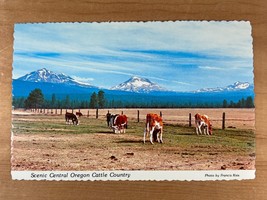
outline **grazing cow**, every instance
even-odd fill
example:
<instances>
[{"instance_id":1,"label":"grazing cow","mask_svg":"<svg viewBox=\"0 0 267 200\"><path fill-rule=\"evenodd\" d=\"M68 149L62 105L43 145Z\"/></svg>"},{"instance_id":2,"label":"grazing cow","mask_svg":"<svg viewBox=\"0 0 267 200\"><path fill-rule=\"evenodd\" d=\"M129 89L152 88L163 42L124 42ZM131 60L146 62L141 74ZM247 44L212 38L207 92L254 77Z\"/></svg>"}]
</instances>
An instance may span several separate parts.
<instances>
[{"instance_id":1,"label":"grazing cow","mask_svg":"<svg viewBox=\"0 0 267 200\"><path fill-rule=\"evenodd\" d=\"M84 115L80 112L76 112L76 116L79 117L83 116Z\"/></svg>"},{"instance_id":2,"label":"grazing cow","mask_svg":"<svg viewBox=\"0 0 267 200\"><path fill-rule=\"evenodd\" d=\"M208 116L206 115L200 115L198 112L195 116L195 121L196 131L197 135L202 134L202 129L204 130L204 134L207 135L212 135L212 125L210 121Z\"/></svg>"},{"instance_id":3,"label":"grazing cow","mask_svg":"<svg viewBox=\"0 0 267 200\"><path fill-rule=\"evenodd\" d=\"M127 128L127 116L125 115L116 115L113 122L112 128L114 133L123 133L121 132L125 133Z\"/></svg>"},{"instance_id":4,"label":"grazing cow","mask_svg":"<svg viewBox=\"0 0 267 200\"><path fill-rule=\"evenodd\" d=\"M70 120L72 121L73 125L79 125L78 119L76 115L72 113L66 112L65 116L66 124L70 124L71 123Z\"/></svg>"},{"instance_id":5,"label":"grazing cow","mask_svg":"<svg viewBox=\"0 0 267 200\"><path fill-rule=\"evenodd\" d=\"M106 115L107 121L107 125L110 129L111 128L114 126L114 120L117 115L118 117L118 114L112 114L108 112Z\"/></svg>"},{"instance_id":6,"label":"grazing cow","mask_svg":"<svg viewBox=\"0 0 267 200\"><path fill-rule=\"evenodd\" d=\"M146 115L146 127L144 133L144 142L145 144L146 135L147 137L149 133L150 135L150 141L152 145L153 143L153 138L157 140L158 142L163 143L162 135L163 133L163 123L162 119L159 115L151 113Z\"/></svg>"}]
</instances>

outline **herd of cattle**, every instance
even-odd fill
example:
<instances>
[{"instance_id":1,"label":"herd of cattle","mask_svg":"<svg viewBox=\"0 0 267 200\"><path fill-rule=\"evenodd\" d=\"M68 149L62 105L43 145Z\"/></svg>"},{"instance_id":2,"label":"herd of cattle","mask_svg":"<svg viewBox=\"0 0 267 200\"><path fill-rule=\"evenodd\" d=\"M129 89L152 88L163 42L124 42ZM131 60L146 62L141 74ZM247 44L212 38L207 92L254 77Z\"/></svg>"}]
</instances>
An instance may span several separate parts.
<instances>
[{"instance_id":1,"label":"herd of cattle","mask_svg":"<svg viewBox=\"0 0 267 200\"><path fill-rule=\"evenodd\" d=\"M156 141L160 143L163 143L162 134L163 136L163 122L162 117L157 114L151 113L150 113L146 115L146 121L143 141L145 144L146 138L148 135L150 139L150 143L153 144L153 141ZM111 129L112 129L114 133L125 133L127 128L127 116L122 114L112 114L108 112L106 115L107 122L107 126ZM202 134L202 130L205 135L212 135L212 124L207 115L200 115L198 112L195 116L195 123L196 133L197 135ZM76 114L66 112L65 116L66 124L70 124L79 125L79 121L78 118L82 116L82 112L76 112Z\"/></svg>"}]
</instances>

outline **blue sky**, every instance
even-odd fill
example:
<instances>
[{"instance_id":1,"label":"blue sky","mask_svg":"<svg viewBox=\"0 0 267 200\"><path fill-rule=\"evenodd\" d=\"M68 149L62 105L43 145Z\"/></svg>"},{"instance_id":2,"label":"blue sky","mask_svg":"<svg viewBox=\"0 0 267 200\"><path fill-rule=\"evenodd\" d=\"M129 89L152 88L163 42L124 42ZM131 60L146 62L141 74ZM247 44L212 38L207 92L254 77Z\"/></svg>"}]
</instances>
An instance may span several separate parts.
<instances>
[{"instance_id":1,"label":"blue sky","mask_svg":"<svg viewBox=\"0 0 267 200\"><path fill-rule=\"evenodd\" d=\"M138 76L147 78L170 90L183 91L189 91L204 88L226 86L238 81L253 83L253 59L251 29L250 22L200 21L180 21L170 22L138 22L86 23L63 23L15 24L14 39L13 78L17 78L33 71L43 68L59 73L63 73L81 81L105 88L109 88L127 80L132 76Z\"/></svg>"}]
</instances>

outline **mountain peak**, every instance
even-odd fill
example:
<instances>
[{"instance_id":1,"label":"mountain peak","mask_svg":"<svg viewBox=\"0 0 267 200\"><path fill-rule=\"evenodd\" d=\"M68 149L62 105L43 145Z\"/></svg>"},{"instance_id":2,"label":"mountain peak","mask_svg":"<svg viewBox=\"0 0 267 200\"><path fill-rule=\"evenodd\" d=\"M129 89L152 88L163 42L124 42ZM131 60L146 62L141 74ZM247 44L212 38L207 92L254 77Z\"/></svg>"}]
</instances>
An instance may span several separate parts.
<instances>
[{"instance_id":1,"label":"mountain peak","mask_svg":"<svg viewBox=\"0 0 267 200\"><path fill-rule=\"evenodd\" d=\"M118 85L111 88L111 90L117 90L133 92L140 93L148 93L154 91L165 91L167 90L160 86L155 83L151 82L149 79L143 78L136 76L132 76L131 78L124 82Z\"/></svg>"},{"instance_id":2,"label":"mountain peak","mask_svg":"<svg viewBox=\"0 0 267 200\"><path fill-rule=\"evenodd\" d=\"M56 73L49 70L45 68L43 68L36 71L31 72L17 79L18 80L32 82L38 82L43 83L41 82L50 83L59 83L71 85L77 85L85 87L94 87L89 84L85 83L80 83L82 82L77 81L71 77L66 75L62 73Z\"/></svg>"},{"instance_id":3,"label":"mountain peak","mask_svg":"<svg viewBox=\"0 0 267 200\"><path fill-rule=\"evenodd\" d=\"M223 87L209 88L203 88L196 91L197 92L215 92L232 91L236 91L249 89L253 88L253 84L249 84L248 82L244 82L236 81L234 84L226 86L227 87Z\"/></svg>"},{"instance_id":4,"label":"mountain peak","mask_svg":"<svg viewBox=\"0 0 267 200\"><path fill-rule=\"evenodd\" d=\"M33 82L41 82L58 83L63 83L67 82L74 81L74 79L68 76L62 74L58 74L49 70L45 68L43 68L36 71L31 72L28 74L17 79L19 80Z\"/></svg>"},{"instance_id":5,"label":"mountain peak","mask_svg":"<svg viewBox=\"0 0 267 200\"><path fill-rule=\"evenodd\" d=\"M235 89L245 89L249 87L251 85L247 82L242 82L238 81L236 82L232 85L231 85L228 87L234 86Z\"/></svg>"}]
</instances>

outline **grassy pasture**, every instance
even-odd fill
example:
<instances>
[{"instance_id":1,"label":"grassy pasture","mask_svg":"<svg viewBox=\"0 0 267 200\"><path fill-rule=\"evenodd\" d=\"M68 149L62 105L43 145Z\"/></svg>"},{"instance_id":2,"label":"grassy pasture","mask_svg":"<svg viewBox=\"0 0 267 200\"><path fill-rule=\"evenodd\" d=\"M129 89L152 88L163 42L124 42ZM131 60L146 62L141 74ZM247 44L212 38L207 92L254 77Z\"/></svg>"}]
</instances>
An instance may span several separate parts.
<instances>
[{"instance_id":1,"label":"grassy pasture","mask_svg":"<svg viewBox=\"0 0 267 200\"><path fill-rule=\"evenodd\" d=\"M233 129L227 129L225 130L215 129L212 136L196 135L194 127L183 126L172 123L170 124L164 124L163 144L156 143L151 145L147 137L146 144L142 143L145 124L143 121L138 123L135 120L129 121L128 128L125 134L115 134L108 128L104 119L97 119L81 117L79 126L67 125L66 126L64 116L35 114L33 115L13 115L12 169L15 170L185 170L238 169L254 169L255 155L255 136L253 130Z\"/></svg>"}]
</instances>

